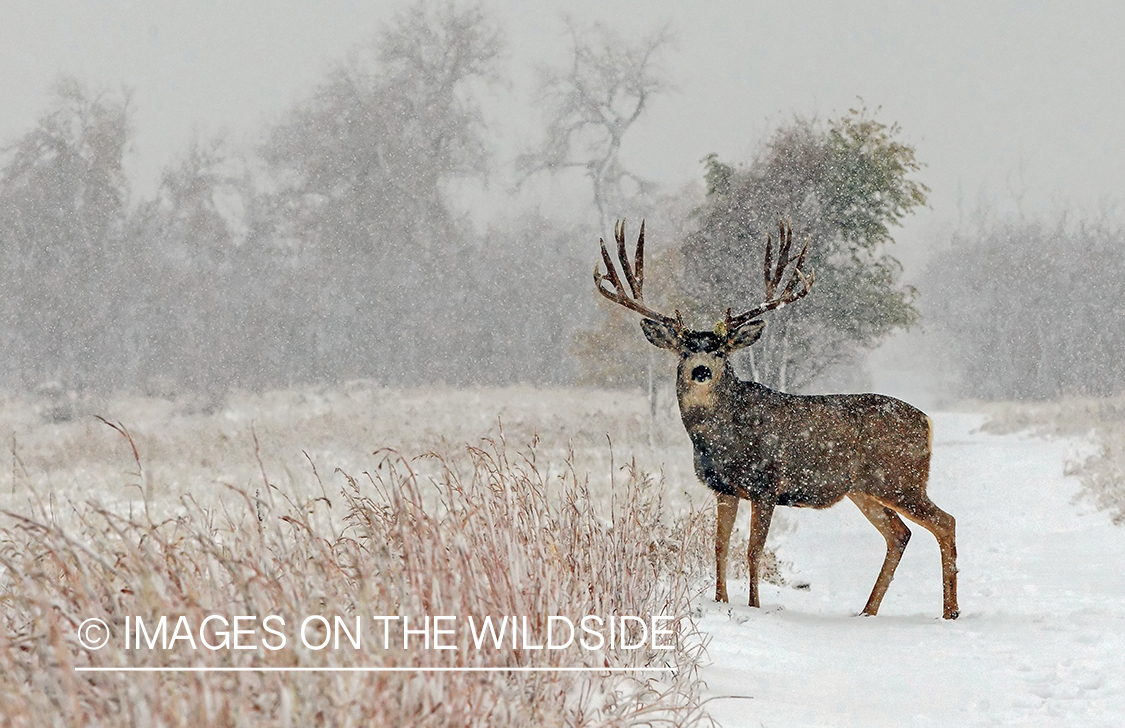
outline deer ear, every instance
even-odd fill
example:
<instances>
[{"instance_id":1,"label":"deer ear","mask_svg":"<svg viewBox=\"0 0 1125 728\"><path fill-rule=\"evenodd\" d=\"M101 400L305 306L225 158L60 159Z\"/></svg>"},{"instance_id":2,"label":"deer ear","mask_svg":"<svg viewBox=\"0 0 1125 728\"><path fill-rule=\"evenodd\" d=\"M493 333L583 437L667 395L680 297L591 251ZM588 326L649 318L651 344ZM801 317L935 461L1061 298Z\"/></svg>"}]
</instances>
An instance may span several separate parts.
<instances>
[{"instance_id":1,"label":"deer ear","mask_svg":"<svg viewBox=\"0 0 1125 728\"><path fill-rule=\"evenodd\" d=\"M747 323L728 335L726 343L726 347L728 351L733 351L750 345L754 343L759 339L766 324L764 321L756 320Z\"/></svg>"},{"instance_id":2,"label":"deer ear","mask_svg":"<svg viewBox=\"0 0 1125 728\"><path fill-rule=\"evenodd\" d=\"M660 348L676 351L680 348L681 342L680 337L672 327L663 323L649 319L642 319L640 323L644 334L650 343Z\"/></svg>"}]
</instances>

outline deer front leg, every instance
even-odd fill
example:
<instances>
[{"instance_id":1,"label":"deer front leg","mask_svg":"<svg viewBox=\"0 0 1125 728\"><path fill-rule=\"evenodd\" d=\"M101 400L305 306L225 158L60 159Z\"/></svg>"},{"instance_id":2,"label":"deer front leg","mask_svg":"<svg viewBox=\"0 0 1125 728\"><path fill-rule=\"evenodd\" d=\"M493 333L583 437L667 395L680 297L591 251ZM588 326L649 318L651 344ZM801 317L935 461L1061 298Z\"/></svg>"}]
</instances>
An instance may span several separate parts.
<instances>
[{"instance_id":1,"label":"deer front leg","mask_svg":"<svg viewBox=\"0 0 1125 728\"><path fill-rule=\"evenodd\" d=\"M760 607L758 588L760 559L764 549L775 505L774 501L752 501L752 511L748 550L749 586L749 607Z\"/></svg>"},{"instance_id":2,"label":"deer front leg","mask_svg":"<svg viewBox=\"0 0 1125 728\"><path fill-rule=\"evenodd\" d=\"M726 586L727 560L731 535L739 505L739 497L732 495L721 494L717 495L717 520L715 550L716 560L716 594L715 601L720 602L728 602L728 595Z\"/></svg>"}]
</instances>

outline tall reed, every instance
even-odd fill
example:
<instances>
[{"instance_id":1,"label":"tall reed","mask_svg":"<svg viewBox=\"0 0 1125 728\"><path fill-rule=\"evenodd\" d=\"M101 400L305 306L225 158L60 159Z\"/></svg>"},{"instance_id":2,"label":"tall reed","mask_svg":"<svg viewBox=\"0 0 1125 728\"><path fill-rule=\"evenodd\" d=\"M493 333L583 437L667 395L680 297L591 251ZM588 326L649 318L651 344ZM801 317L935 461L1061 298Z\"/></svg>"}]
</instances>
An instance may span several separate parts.
<instances>
[{"instance_id":1,"label":"tall reed","mask_svg":"<svg viewBox=\"0 0 1125 728\"><path fill-rule=\"evenodd\" d=\"M582 726L695 725L704 720L696 669L703 645L689 618L694 576L710 568L703 512L665 513L659 482L631 466L615 470L609 498L592 498L584 478L568 463L539 463L533 446L513 454L500 437L455 454L409 459L393 451L378 452L378 466L358 475L335 473L323 482L313 465L308 495L285 492L265 476L257 489L234 489L213 503L186 493L174 513L145 509L133 518L91 502L64 514L45 506L32 513L8 513L0 532L0 715L5 725L182 726L494 726L559 725ZM583 616L668 616L670 650L623 647L540 649L552 614L579 623ZM125 643L126 628L168 617L167 636L181 615L193 629L212 616L256 615L253 650L209 649L180 638L170 649ZM296 640L297 625L308 615L364 621L363 647L309 649ZM459 668L448 672L85 672L85 667ZM418 634L404 650L402 620L371 622L374 616L408 616L411 629L436 615L456 617L454 632L442 637L454 650L425 649ZM468 617L479 627L483 617L527 619L527 639L476 646ZM91 617L109 624L110 643L96 651L79 644L78 626ZM262 649L264 615L281 615L289 641L283 649ZM669 672L612 672L610 668L674 668ZM598 668L594 673L555 670L574 667ZM460 668L504 668L473 673ZM553 668L532 673L511 668Z\"/></svg>"}]
</instances>

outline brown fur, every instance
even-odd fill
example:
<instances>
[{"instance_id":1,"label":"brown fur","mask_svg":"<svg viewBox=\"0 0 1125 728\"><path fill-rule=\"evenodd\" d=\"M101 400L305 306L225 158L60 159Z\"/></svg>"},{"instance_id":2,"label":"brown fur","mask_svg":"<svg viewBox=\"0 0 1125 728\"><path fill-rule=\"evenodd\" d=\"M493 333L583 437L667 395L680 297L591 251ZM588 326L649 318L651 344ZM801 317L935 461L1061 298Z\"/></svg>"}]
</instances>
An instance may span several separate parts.
<instances>
[{"instance_id":1,"label":"brown fur","mask_svg":"<svg viewBox=\"0 0 1125 728\"><path fill-rule=\"evenodd\" d=\"M716 539L716 601L727 601L726 570L730 536L741 498L752 502L748 555L750 575L749 605L758 607L758 568L775 506L825 508L848 496L887 540L887 554L863 614L876 614L911 534L900 514L934 533L940 547L943 571L943 617L957 618L955 520L934 505L926 494L932 439L932 423L924 413L899 400L878 394L806 396L785 394L737 378L728 362L729 353L755 343L766 324L756 317L799 300L809 292L816 276L802 271L809 244L791 258L792 228L779 220L777 257L773 257L772 239L767 236L763 273L767 301L735 316L730 309L713 332L686 330L678 311L673 318L657 313L642 303L644 224L640 228L633 265L627 258L624 222L614 227L623 278L619 276L603 240L594 273L595 288L603 297L642 315L641 328L651 344L678 353L677 394L683 422L692 441L697 476L718 495Z\"/></svg>"},{"instance_id":2,"label":"brown fur","mask_svg":"<svg viewBox=\"0 0 1125 728\"><path fill-rule=\"evenodd\" d=\"M928 529L938 539L943 565L943 617L950 619L957 617L955 520L931 502L926 494L932 438L932 423L924 413L900 400L877 394L804 396L776 392L758 384L737 379L723 350L711 352L683 352L677 375L677 393L683 423L694 445L697 476L720 496L716 548L716 600L727 601L725 578L730 532L740 499L752 501L752 515L748 554L750 569L750 606L758 606L757 568L775 506L826 508L849 496L887 541L887 555L863 614L875 615L911 534L900 515ZM712 377L700 382L692 374L709 368Z\"/></svg>"}]
</instances>

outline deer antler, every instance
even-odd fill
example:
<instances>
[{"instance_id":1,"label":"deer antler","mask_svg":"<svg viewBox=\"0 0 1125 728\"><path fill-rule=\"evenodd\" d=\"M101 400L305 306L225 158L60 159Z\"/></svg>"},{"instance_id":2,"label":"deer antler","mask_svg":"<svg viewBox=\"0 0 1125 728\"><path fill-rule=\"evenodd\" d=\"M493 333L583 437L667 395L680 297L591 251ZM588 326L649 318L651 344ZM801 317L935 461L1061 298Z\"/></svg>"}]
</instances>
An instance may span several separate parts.
<instances>
[{"instance_id":1,"label":"deer antler","mask_svg":"<svg viewBox=\"0 0 1125 728\"><path fill-rule=\"evenodd\" d=\"M766 297L766 301L756 307L735 316L731 316L731 309L727 310L726 325L727 331L732 331L767 312L784 306L798 300L808 294L815 280L815 272L810 270L807 278L801 269L807 253L809 243L808 238L799 255L788 257L791 246L792 230L791 225L779 218L779 247L776 264L772 261L772 238L768 233L763 267ZM784 279L786 270L795 262L792 271L780 295L776 294ZM802 287L797 290L798 282Z\"/></svg>"},{"instance_id":2,"label":"deer antler","mask_svg":"<svg viewBox=\"0 0 1125 728\"><path fill-rule=\"evenodd\" d=\"M597 291L610 300L640 314L646 318L664 323L672 327L678 332L683 331L683 322L677 309L674 318L656 312L644 305L643 298L644 220L642 222L634 256L635 266L631 265L628 259L625 240L625 222L622 220L615 223L615 234L618 256L629 289L627 293L606 247L604 239L600 239L601 253L601 260L595 264L594 280ZM617 290L611 290L601 284L605 279ZM600 270L601 261L607 266L607 272L604 276Z\"/></svg>"}]
</instances>

